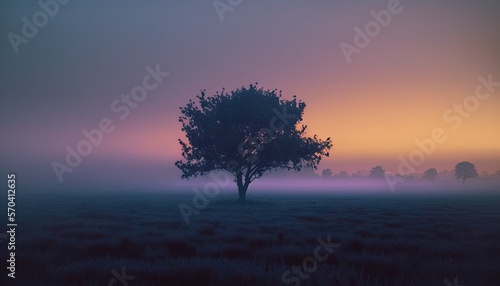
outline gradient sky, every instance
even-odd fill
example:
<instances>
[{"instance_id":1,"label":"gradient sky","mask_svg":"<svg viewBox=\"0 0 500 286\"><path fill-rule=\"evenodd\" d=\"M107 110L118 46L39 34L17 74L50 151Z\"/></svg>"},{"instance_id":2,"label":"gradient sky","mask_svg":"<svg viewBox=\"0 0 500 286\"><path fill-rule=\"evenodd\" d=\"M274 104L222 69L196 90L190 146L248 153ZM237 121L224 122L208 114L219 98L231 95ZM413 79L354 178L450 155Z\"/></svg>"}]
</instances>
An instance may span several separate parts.
<instances>
[{"instance_id":1,"label":"gradient sky","mask_svg":"<svg viewBox=\"0 0 500 286\"><path fill-rule=\"evenodd\" d=\"M342 41L353 45L354 27L362 27L373 18L369 11L386 9L388 1L244 1L220 20L211 1L105 1L72 1L59 7L57 14L15 53L6 35L11 32L21 35L22 17L32 18L41 8L33 1L2 2L0 6L1 32L3 39L0 43L0 71L1 95L0 114L1 172L15 170L27 181L40 182L40 186L60 186L51 166L52 161L64 162L66 145L74 147L83 137L81 130L96 128L102 118L110 118L117 128L70 174L65 174L63 184L111 184L115 182L128 186L158 184L181 176L172 163L180 158L181 151L176 139L181 137L178 108L205 88L211 94L223 87L230 90L257 81L263 88L281 89L287 99L295 95L306 102L305 122L309 127L309 133L333 139L332 155L321 163L320 169L331 168L334 173L343 170L353 172L379 165L392 172L397 172L399 155L407 158L416 147L414 141L429 138L434 128L442 128L447 137L416 171L421 172L427 168L452 169L457 162L466 160L475 163L478 170L491 172L500 169L500 87L455 129L443 119L443 114L475 92L479 76L491 76L500 82L500 1L488 1L400 1L403 9L361 53L353 55L351 64L347 63L339 46ZM111 102L141 83L147 66L156 67L171 74L123 121L110 108Z\"/></svg>"}]
</instances>

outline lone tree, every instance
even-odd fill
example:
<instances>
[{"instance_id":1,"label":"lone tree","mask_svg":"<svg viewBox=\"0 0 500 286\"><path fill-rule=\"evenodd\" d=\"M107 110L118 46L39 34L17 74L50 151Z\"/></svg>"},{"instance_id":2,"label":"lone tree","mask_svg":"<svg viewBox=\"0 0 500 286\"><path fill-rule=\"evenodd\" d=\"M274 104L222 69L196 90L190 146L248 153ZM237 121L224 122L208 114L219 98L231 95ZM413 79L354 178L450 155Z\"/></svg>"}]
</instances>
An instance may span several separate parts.
<instances>
[{"instance_id":1,"label":"lone tree","mask_svg":"<svg viewBox=\"0 0 500 286\"><path fill-rule=\"evenodd\" d=\"M430 168L425 171L423 177L422 175L422 179L431 180L429 181L434 182L437 177L438 177L438 173L436 169L434 168Z\"/></svg>"},{"instance_id":2,"label":"lone tree","mask_svg":"<svg viewBox=\"0 0 500 286\"><path fill-rule=\"evenodd\" d=\"M380 166L374 166L370 171L369 177L374 178L380 179L385 177L385 170Z\"/></svg>"},{"instance_id":3,"label":"lone tree","mask_svg":"<svg viewBox=\"0 0 500 286\"><path fill-rule=\"evenodd\" d=\"M478 173L474 165L475 164L473 164L469 162L466 161L458 163L455 167L455 176L457 180L462 179L463 186L465 184L465 180L468 178L474 178L478 176Z\"/></svg>"},{"instance_id":4,"label":"lone tree","mask_svg":"<svg viewBox=\"0 0 500 286\"><path fill-rule=\"evenodd\" d=\"M332 145L330 138L322 140L316 135L308 138L305 133L307 126L301 124L306 104L295 97L291 100L282 99L281 91L258 88L256 84L250 84L248 88L243 87L228 93L223 90L212 96L207 96L204 89L197 97L198 104L190 100L186 106L180 108L182 115L178 118L182 125L182 130L187 138L187 142L179 139L185 161L178 161L174 164L182 171L182 178L188 178L206 175L213 171L226 171L233 175L238 189L240 202L244 202L247 190L251 182L261 177L265 172L282 168L299 171L303 168L311 168L316 169L323 156L328 156Z\"/></svg>"}]
</instances>

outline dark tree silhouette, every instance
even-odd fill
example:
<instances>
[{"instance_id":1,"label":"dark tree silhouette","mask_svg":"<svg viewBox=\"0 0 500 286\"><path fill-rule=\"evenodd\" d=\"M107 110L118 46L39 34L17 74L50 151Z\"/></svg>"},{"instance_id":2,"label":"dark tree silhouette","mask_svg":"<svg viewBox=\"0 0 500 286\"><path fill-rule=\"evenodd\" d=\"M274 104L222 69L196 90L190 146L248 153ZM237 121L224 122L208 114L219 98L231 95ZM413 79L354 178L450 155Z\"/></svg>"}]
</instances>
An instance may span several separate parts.
<instances>
[{"instance_id":1,"label":"dark tree silhouette","mask_svg":"<svg viewBox=\"0 0 500 286\"><path fill-rule=\"evenodd\" d=\"M423 177L422 175L422 179L431 180L429 181L434 182L437 177L438 177L438 173L436 169L434 168L430 168L425 171Z\"/></svg>"},{"instance_id":2,"label":"dark tree silhouette","mask_svg":"<svg viewBox=\"0 0 500 286\"><path fill-rule=\"evenodd\" d=\"M206 96L204 89L197 97L198 104L190 100L186 106L180 108L182 114L179 118L188 142L178 139L182 149L182 155L186 161L178 161L174 164L183 171L182 178L188 178L206 175L215 170L224 170L234 175L239 194L239 201L244 202L249 184L262 176L265 172L282 168L299 171L303 168L311 168L316 169L323 156L329 156L328 152L332 146L330 138L323 140L319 139L317 135L310 137L305 136L307 126L301 124L306 104L295 97L291 100L282 99L281 91L263 89L251 84L248 88L244 87L228 93L223 90L212 96Z\"/></svg>"},{"instance_id":3,"label":"dark tree silhouette","mask_svg":"<svg viewBox=\"0 0 500 286\"><path fill-rule=\"evenodd\" d=\"M374 178L384 178L385 176L385 170L380 166L376 166L371 169L369 177Z\"/></svg>"},{"instance_id":4,"label":"dark tree silhouette","mask_svg":"<svg viewBox=\"0 0 500 286\"><path fill-rule=\"evenodd\" d=\"M330 178L332 177L332 173L330 169L324 169L322 172L322 177L325 178Z\"/></svg>"},{"instance_id":5,"label":"dark tree silhouette","mask_svg":"<svg viewBox=\"0 0 500 286\"><path fill-rule=\"evenodd\" d=\"M464 161L459 163L455 166L455 177L458 181L458 179L462 179L463 185L465 184L465 180L468 178L474 178L478 176L478 173L475 167L472 163Z\"/></svg>"}]
</instances>

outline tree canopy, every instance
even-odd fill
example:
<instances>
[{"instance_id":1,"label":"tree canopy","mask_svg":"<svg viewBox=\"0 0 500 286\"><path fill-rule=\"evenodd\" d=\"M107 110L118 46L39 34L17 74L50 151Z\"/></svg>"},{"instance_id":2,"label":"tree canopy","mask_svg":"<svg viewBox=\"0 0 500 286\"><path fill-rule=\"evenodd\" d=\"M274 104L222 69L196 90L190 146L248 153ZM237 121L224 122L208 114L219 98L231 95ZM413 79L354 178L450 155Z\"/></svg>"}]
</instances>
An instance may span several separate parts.
<instances>
[{"instance_id":1,"label":"tree canopy","mask_svg":"<svg viewBox=\"0 0 500 286\"><path fill-rule=\"evenodd\" d=\"M322 172L322 177L325 178L332 178L332 173L330 169L324 169Z\"/></svg>"},{"instance_id":2,"label":"tree canopy","mask_svg":"<svg viewBox=\"0 0 500 286\"><path fill-rule=\"evenodd\" d=\"M438 177L438 173L436 169L434 168L430 168L425 171L423 177L422 175L422 179L431 180L429 181L434 182L437 177Z\"/></svg>"},{"instance_id":3,"label":"tree canopy","mask_svg":"<svg viewBox=\"0 0 500 286\"><path fill-rule=\"evenodd\" d=\"M306 104L295 97L290 100L283 99L281 91L260 89L256 84L250 84L249 87L243 87L227 93L224 89L212 96L206 96L206 90L202 90L200 95L196 96L198 102L190 100L186 106L180 108L182 114L179 118L187 140L179 139L185 161L179 160L175 164L182 172L182 178L188 178L205 175L216 170L226 171L234 175L239 192L239 201L244 201L249 184L262 176L267 171L282 168L298 171L304 168L311 168L316 169L323 156L328 156L332 145L331 139L321 140L317 135L306 137L307 126L302 124L304 111Z\"/></svg>"},{"instance_id":4,"label":"tree canopy","mask_svg":"<svg viewBox=\"0 0 500 286\"><path fill-rule=\"evenodd\" d=\"M469 162L466 161L458 163L455 167L455 176L457 180L462 179L463 186L465 184L465 180L469 178L474 178L478 176L478 173L476 169L474 164L473 164Z\"/></svg>"},{"instance_id":5,"label":"tree canopy","mask_svg":"<svg viewBox=\"0 0 500 286\"><path fill-rule=\"evenodd\" d=\"M385 178L385 170L380 166L374 166L370 171L369 177L374 178L379 178L377 179Z\"/></svg>"}]
</instances>

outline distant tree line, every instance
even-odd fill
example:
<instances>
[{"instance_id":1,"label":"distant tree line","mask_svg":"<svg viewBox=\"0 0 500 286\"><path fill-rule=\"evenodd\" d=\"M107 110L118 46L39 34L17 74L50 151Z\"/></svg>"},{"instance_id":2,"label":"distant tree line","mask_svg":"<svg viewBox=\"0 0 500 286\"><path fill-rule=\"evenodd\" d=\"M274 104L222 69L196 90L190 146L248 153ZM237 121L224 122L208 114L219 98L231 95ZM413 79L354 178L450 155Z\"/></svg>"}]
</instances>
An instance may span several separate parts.
<instances>
[{"instance_id":1,"label":"distant tree line","mask_svg":"<svg viewBox=\"0 0 500 286\"><path fill-rule=\"evenodd\" d=\"M322 178L328 179L331 178L361 178L384 179L386 175L386 171L381 166L377 165L369 171L360 170L350 175L344 170L337 173L333 174L332 170L327 168L322 171ZM480 177L474 164L466 161L457 163L452 174L456 180L460 180L463 186L467 179ZM419 177L423 180L427 180L434 183L440 176L436 168L429 168ZM493 177L500 178L500 170L490 174L486 172L482 172L481 177L486 178ZM396 174L406 179L415 179L418 177L414 174Z\"/></svg>"}]
</instances>

